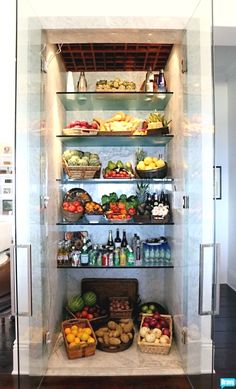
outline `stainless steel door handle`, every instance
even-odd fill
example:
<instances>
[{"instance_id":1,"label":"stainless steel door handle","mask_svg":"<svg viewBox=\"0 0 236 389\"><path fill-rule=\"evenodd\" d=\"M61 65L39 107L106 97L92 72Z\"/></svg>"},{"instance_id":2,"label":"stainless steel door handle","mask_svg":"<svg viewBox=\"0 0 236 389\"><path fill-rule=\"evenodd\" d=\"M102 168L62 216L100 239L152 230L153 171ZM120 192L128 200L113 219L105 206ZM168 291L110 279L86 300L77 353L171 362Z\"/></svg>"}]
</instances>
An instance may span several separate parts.
<instances>
[{"instance_id":1,"label":"stainless steel door handle","mask_svg":"<svg viewBox=\"0 0 236 389\"><path fill-rule=\"evenodd\" d=\"M213 315L219 313L219 292L220 288L219 277L219 266L220 248L220 244L200 244L200 251L199 274L199 315ZM206 264L205 261L205 249L212 249L211 252L211 274L207 274L211 276L210 284L211 288L210 293L208 293L208 300L210 299L212 303L208 304L209 308L205 309L203 308L204 302L204 282L206 282L205 277L204 279L205 274L204 273ZM209 286L209 281L208 284Z\"/></svg>"},{"instance_id":2,"label":"stainless steel door handle","mask_svg":"<svg viewBox=\"0 0 236 389\"><path fill-rule=\"evenodd\" d=\"M12 315L25 316L32 316L32 264L31 249L31 245L11 245L10 249L10 253L11 259L10 257L11 267L11 307ZM17 278L19 272L18 267L19 263L17 263L17 250L26 248L26 264L24 263L27 273L27 311L21 311L20 305L18 300L16 296L19 295L19 282Z\"/></svg>"}]
</instances>

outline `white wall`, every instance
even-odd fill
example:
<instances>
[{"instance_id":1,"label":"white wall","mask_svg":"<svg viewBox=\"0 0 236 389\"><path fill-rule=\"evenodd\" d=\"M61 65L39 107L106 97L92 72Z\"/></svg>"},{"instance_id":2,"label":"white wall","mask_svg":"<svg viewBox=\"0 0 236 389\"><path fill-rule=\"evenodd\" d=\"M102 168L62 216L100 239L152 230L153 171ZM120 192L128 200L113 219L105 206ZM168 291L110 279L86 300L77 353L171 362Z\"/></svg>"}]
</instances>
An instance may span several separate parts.
<instances>
[{"instance_id":1,"label":"white wall","mask_svg":"<svg viewBox=\"0 0 236 389\"><path fill-rule=\"evenodd\" d=\"M228 177L228 88L226 80L220 75L216 73L215 86L215 111L216 115L215 120L216 137L215 150L216 150L215 161L216 166L222 166L222 199L216 201L216 242L221 244L220 269L220 283L227 283L228 279L227 275L228 269L228 184L229 186Z\"/></svg>"}]
</instances>

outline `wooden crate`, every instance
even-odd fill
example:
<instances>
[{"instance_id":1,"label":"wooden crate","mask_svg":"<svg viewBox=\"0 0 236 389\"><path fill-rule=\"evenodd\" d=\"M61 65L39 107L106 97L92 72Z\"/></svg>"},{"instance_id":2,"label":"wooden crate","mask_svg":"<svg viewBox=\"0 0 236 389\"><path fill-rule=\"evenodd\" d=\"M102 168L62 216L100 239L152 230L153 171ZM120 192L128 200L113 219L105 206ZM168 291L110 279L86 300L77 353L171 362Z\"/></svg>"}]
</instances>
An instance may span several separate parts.
<instances>
[{"instance_id":1,"label":"wooden crate","mask_svg":"<svg viewBox=\"0 0 236 389\"><path fill-rule=\"evenodd\" d=\"M87 357L94 355L96 349L97 343L96 337L92 327L87 319L73 319L62 322L61 328L64 340L64 342L68 358L69 359L74 359L78 358ZM84 328L89 327L92 331L91 335L95 340L95 342L84 346L79 344L73 348L69 348L69 344L67 341L64 329L71 326L76 325L80 328Z\"/></svg>"},{"instance_id":2,"label":"wooden crate","mask_svg":"<svg viewBox=\"0 0 236 389\"><path fill-rule=\"evenodd\" d=\"M142 341L140 334L140 332L138 333L137 342L140 349L142 353L159 354L165 355L169 354L172 344L173 331L172 326L172 319L171 315L162 315L160 316L167 320L169 324L170 336L170 343L168 344L156 344L145 342ZM145 317L148 316L153 316L148 314L143 314L143 315L140 327L141 328Z\"/></svg>"},{"instance_id":3,"label":"wooden crate","mask_svg":"<svg viewBox=\"0 0 236 389\"><path fill-rule=\"evenodd\" d=\"M129 298L125 297L121 297L120 296L116 297L109 297L109 307L110 317L112 318L125 319L132 318L133 311L133 307L131 302L130 302ZM126 310L121 310L111 311L110 308L110 304L113 299L117 299L126 301L127 299L129 302L130 309Z\"/></svg>"}]
</instances>

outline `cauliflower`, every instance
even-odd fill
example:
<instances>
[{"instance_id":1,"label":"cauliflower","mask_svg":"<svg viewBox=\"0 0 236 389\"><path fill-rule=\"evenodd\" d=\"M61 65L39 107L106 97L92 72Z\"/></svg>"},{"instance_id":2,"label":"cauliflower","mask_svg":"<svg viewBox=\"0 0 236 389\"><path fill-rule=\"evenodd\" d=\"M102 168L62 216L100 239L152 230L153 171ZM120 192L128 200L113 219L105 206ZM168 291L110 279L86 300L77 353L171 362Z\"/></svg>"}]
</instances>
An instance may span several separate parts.
<instances>
[{"instance_id":1,"label":"cauliflower","mask_svg":"<svg viewBox=\"0 0 236 389\"><path fill-rule=\"evenodd\" d=\"M68 161L68 165L71 166L78 166L79 164L80 158L77 156L75 155L71 157Z\"/></svg>"}]
</instances>

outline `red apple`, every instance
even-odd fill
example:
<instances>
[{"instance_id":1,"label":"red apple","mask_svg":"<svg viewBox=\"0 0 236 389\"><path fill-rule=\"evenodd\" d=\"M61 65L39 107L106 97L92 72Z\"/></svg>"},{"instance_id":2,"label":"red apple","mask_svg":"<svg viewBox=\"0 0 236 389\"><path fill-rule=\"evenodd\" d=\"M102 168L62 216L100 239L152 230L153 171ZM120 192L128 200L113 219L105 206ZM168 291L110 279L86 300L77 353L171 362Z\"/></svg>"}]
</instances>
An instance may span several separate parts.
<instances>
[{"instance_id":1,"label":"red apple","mask_svg":"<svg viewBox=\"0 0 236 389\"><path fill-rule=\"evenodd\" d=\"M87 317L88 320L94 319L92 318L94 317L93 314L88 314Z\"/></svg>"},{"instance_id":2,"label":"red apple","mask_svg":"<svg viewBox=\"0 0 236 389\"><path fill-rule=\"evenodd\" d=\"M153 317L157 320L160 320L161 318L161 316L159 312L154 312L154 313Z\"/></svg>"},{"instance_id":3,"label":"red apple","mask_svg":"<svg viewBox=\"0 0 236 389\"><path fill-rule=\"evenodd\" d=\"M162 328L160 323L158 321L155 327L156 328L161 329Z\"/></svg>"},{"instance_id":4,"label":"red apple","mask_svg":"<svg viewBox=\"0 0 236 389\"><path fill-rule=\"evenodd\" d=\"M157 323L158 322L154 319L152 319L149 324L150 324L151 327L155 327Z\"/></svg>"},{"instance_id":5,"label":"red apple","mask_svg":"<svg viewBox=\"0 0 236 389\"><path fill-rule=\"evenodd\" d=\"M83 310L88 311L90 307L89 306L85 306L83 309Z\"/></svg>"},{"instance_id":6,"label":"red apple","mask_svg":"<svg viewBox=\"0 0 236 389\"><path fill-rule=\"evenodd\" d=\"M164 335L168 335L166 336L170 337L170 333L169 329L165 328L162 329L162 334Z\"/></svg>"},{"instance_id":7,"label":"red apple","mask_svg":"<svg viewBox=\"0 0 236 389\"><path fill-rule=\"evenodd\" d=\"M169 328L169 325L166 320L163 319L161 320L160 321L161 328Z\"/></svg>"},{"instance_id":8,"label":"red apple","mask_svg":"<svg viewBox=\"0 0 236 389\"><path fill-rule=\"evenodd\" d=\"M144 327L148 327L149 329L149 324L147 322L143 322L142 326Z\"/></svg>"},{"instance_id":9,"label":"red apple","mask_svg":"<svg viewBox=\"0 0 236 389\"><path fill-rule=\"evenodd\" d=\"M77 318L81 318L81 312L76 312L75 315Z\"/></svg>"}]
</instances>

